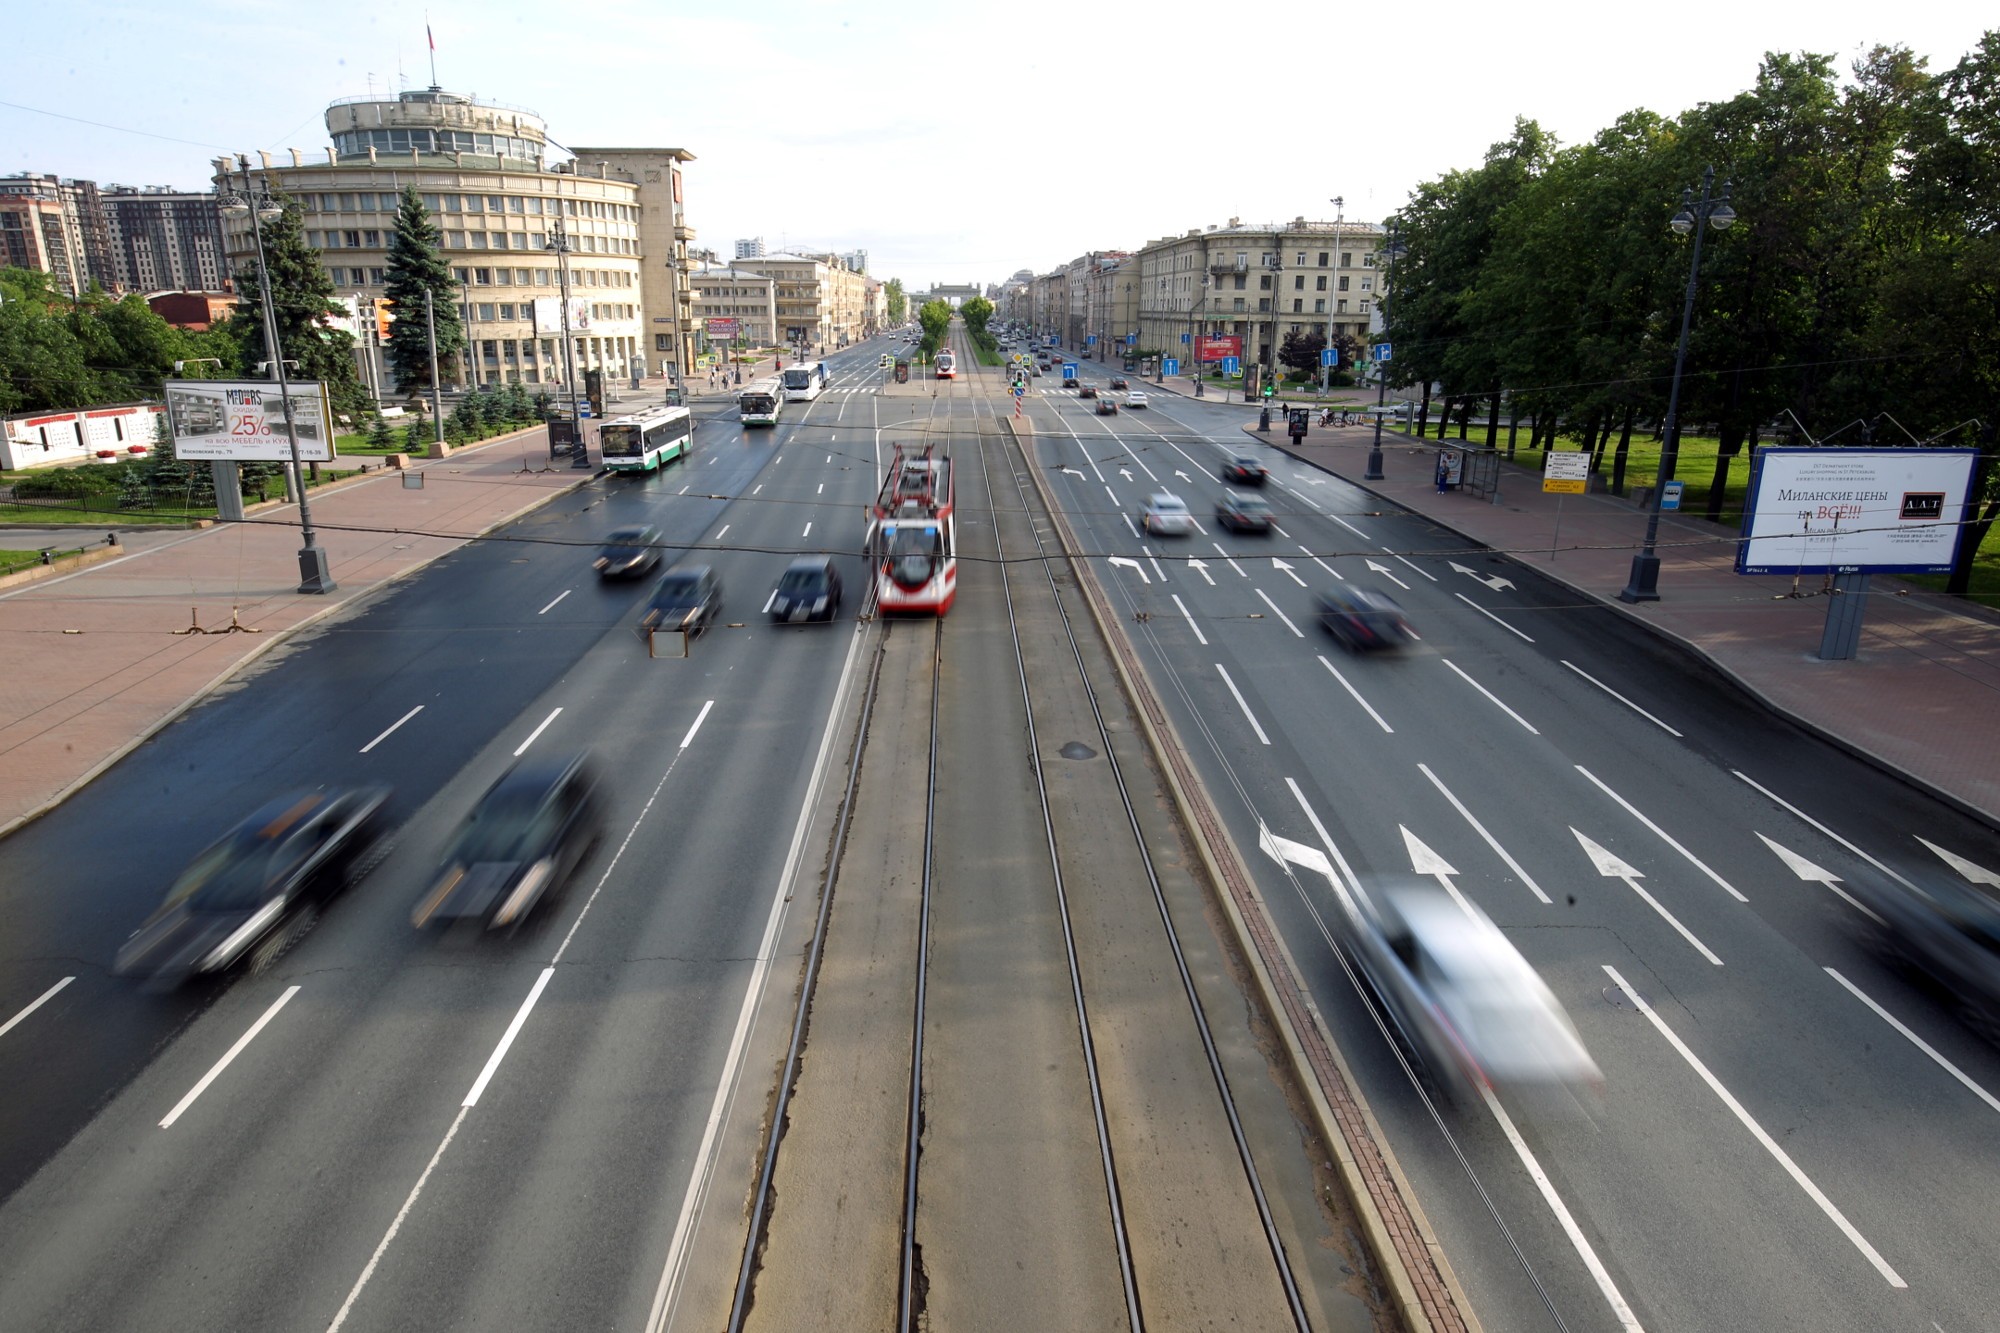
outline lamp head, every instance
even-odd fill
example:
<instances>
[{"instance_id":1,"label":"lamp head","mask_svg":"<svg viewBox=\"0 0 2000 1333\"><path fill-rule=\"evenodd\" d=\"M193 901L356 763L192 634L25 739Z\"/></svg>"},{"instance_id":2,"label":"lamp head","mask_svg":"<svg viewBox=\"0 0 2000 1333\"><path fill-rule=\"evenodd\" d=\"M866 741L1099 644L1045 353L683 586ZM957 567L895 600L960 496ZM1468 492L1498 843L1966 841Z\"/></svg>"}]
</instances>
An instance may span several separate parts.
<instances>
[{"instance_id":1,"label":"lamp head","mask_svg":"<svg viewBox=\"0 0 2000 1333\"><path fill-rule=\"evenodd\" d=\"M239 219L248 215L250 208L248 202L233 193L222 196L218 204L219 211L225 215Z\"/></svg>"},{"instance_id":2,"label":"lamp head","mask_svg":"<svg viewBox=\"0 0 2000 1333\"><path fill-rule=\"evenodd\" d=\"M1710 210L1708 218L1711 226L1719 230L1725 230L1734 224L1738 216L1730 205L1731 182L1725 179L1719 198Z\"/></svg>"},{"instance_id":3,"label":"lamp head","mask_svg":"<svg viewBox=\"0 0 2000 1333\"><path fill-rule=\"evenodd\" d=\"M258 203L257 214L260 220L266 222L273 222L282 217L282 207L267 196Z\"/></svg>"}]
</instances>

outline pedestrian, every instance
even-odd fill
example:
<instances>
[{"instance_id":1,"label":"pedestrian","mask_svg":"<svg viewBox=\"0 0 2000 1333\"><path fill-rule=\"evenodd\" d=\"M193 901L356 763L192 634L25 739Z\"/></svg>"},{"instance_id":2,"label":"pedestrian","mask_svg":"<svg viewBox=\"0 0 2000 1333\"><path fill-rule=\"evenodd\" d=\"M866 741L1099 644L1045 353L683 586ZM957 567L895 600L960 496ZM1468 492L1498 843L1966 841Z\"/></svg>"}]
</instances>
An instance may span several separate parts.
<instances>
[{"instance_id":1,"label":"pedestrian","mask_svg":"<svg viewBox=\"0 0 2000 1333\"><path fill-rule=\"evenodd\" d=\"M1449 485L1450 470L1449 455L1444 451L1440 451L1437 460L1436 483L1436 489L1439 494L1446 493Z\"/></svg>"}]
</instances>

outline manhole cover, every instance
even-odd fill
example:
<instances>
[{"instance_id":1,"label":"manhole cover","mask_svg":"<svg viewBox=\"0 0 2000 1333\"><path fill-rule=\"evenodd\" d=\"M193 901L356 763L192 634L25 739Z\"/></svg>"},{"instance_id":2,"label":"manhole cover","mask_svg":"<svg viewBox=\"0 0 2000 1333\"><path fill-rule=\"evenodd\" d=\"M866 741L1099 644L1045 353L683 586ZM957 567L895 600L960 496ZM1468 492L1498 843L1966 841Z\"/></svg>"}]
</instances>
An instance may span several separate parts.
<instances>
[{"instance_id":1,"label":"manhole cover","mask_svg":"<svg viewBox=\"0 0 2000 1333\"><path fill-rule=\"evenodd\" d=\"M1095 758L1097 752L1090 747L1080 742L1072 741L1062 746L1058 753L1063 757L1072 760L1083 760Z\"/></svg>"}]
</instances>

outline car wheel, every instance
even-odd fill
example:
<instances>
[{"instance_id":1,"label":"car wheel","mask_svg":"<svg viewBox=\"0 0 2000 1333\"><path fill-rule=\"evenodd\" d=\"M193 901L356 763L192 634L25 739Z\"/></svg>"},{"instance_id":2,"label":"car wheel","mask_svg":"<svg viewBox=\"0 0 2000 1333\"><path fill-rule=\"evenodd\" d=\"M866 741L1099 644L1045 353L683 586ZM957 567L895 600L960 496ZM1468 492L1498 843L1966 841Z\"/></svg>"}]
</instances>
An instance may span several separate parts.
<instances>
[{"instance_id":1,"label":"car wheel","mask_svg":"<svg viewBox=\"0 0 2000 1333\"><path fill-rule=\"evenodd\" d=\"M301 906L285 916L250 952L245 969L252 975L262 974L272 967L299 941L313 928L319 917L318 908L309 904Z\"/></svg>"}]
</instances>

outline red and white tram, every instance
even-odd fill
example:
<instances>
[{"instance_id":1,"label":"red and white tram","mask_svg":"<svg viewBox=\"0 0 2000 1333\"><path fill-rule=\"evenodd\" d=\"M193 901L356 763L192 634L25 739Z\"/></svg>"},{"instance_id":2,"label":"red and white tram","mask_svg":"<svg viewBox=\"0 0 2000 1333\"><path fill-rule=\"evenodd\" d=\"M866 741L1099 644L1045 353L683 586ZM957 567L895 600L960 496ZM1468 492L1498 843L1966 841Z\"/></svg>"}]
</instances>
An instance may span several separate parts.
<instances>
[{"instance_id":1,"label":"red and white tram","mask_svg":"<svg viewBox=\"0 0 2000 1333\"><path fill-rule=\"evenodd\" d=\"M957 572L952 459L932 444L921 447L897 445L891 465L871 509L865 547L871 559L878 611L887 614L946 614L955 600Z\"/></svg>"}]
</instances>

